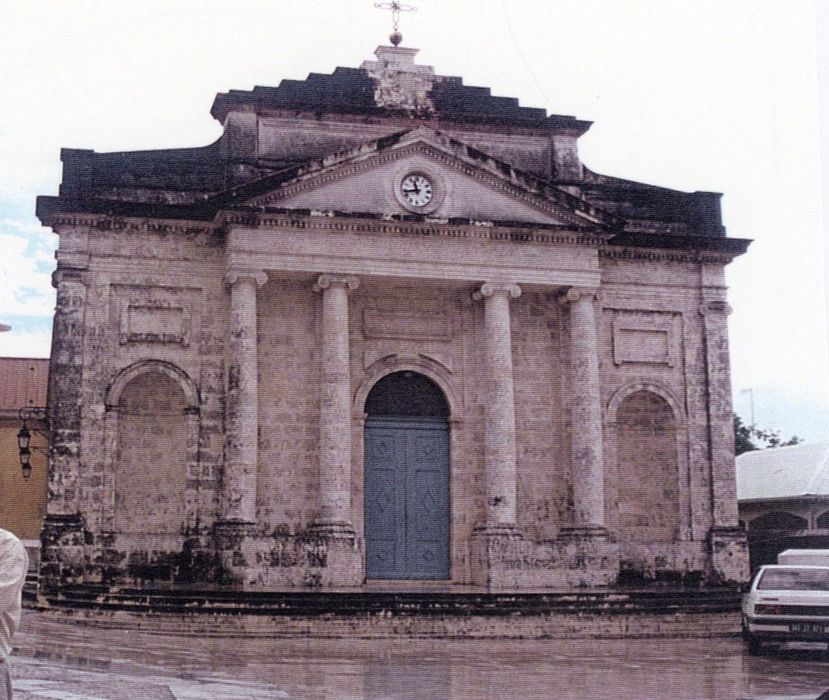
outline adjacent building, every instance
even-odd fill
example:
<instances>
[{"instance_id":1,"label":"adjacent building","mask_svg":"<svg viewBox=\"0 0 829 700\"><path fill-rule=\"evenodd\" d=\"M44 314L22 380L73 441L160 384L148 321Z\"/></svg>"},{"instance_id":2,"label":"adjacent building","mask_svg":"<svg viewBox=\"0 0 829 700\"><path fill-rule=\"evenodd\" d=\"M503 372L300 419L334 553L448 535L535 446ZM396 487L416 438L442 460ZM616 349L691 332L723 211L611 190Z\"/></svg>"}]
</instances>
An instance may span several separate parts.
<instances>
[{"instance_id":1,"label":"adjacent building","mask_svg":"<svg viewBox=\"0 0 829 700\"><path fill-rule=\"evenodd\" d=\"M652 580L734 583L747 576L746 538L737 525L724 268L749 242L725 236L717 193L681 192L594 173L579 160L578 141L591 123L530 108L415 62L416 49L382 46L361 66L216 96L211 113L223 126L222 137L207 147L116 153L64 149L60 193L38 199L38 217L58 234L57 297L50 379L52 447L42 573L46 588L72 583L231 583L253 588L361 587L394 580L416 589L424 580L505 589L600 586Z\"/></svg>"},{"instance_id":2,"label":"adjacent building","mask_svg":"<svg viewBox=\"0 0 829 700\"><path fill-rule=\"evenodd\" d=\"M46 406L49 359L17 358L0 358L0 527L11 531L24 541L33 555L30 559L36 560L41 528L46 510L47 458L48 432L44 413L32 410ZM21 467L17 436L22 426L21 409L27 412L26 424L31 436L31 471L27 479Z\"/></svg>"},{"instance_id":3,"label":"adjacent building","mask_svg":"<svg viewBox=\"0 0 829 700\"><path fill-rule=\"evenodd\" d=\"M751 570L763 564L776 563L778 553L787 549L829 549L829 443L807 443L779 448L746 452L737 457L737 482L740 520L748 530Z\"/></svg>"}]
</instances>

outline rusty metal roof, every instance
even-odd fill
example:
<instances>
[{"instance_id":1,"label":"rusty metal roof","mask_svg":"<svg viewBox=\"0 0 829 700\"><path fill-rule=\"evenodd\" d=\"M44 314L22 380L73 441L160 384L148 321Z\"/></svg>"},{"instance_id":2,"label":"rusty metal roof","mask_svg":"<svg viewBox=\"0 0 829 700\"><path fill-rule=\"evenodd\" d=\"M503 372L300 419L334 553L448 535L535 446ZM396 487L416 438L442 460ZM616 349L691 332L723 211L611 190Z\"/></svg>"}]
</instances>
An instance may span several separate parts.
<instances>
[{"instance_id":1,"label":"rusty metal roof","mask_svg":"<svg viewBox=\"0 0 829 700\"><path fill-rule=\"evenodd\" d=\"M39 406L43 408L46 404L49 366L49 358L11 358L1 357L0 362L0 410L6 411L15 410L27 406Z\"/></svg>"}]
</instances>

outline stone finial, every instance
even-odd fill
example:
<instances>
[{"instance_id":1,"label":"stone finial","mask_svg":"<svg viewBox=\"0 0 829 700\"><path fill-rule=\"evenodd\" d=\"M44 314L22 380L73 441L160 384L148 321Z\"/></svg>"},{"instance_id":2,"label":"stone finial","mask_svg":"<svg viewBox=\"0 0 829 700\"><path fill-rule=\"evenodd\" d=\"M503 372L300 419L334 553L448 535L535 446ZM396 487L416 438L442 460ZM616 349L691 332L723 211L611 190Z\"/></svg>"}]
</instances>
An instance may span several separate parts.
<instances>
[{"instance_id":1,"label":"stone finial","mask_svg":"<svg viewBox=\"0 0 829 700\"><path fill-rule=\"evenodd\" d=\"M414 59L418 49L395 46L380 46L375 51L376 61L364 61L361 67L374 82L375 90L374 99L377 107L414 112L420 114L432 114L436 111L431 98L431 90L436 79L433 67L415 64Z\"/></svg>"},{"instance_id":2,"label":"stone finial","mask_svg":"<svg viewBox=\"0 0 829 700\"><path fill-rule=\"evenodd\" d=\"M380 9L392 10L393 31L389 38L391 43L396 47L402 42L402 34L399 30L400 12L416 12L417 8L415 6L402 3L395 0L391 2L374 3L375 8Z\"/></svg>"}]
</instances>

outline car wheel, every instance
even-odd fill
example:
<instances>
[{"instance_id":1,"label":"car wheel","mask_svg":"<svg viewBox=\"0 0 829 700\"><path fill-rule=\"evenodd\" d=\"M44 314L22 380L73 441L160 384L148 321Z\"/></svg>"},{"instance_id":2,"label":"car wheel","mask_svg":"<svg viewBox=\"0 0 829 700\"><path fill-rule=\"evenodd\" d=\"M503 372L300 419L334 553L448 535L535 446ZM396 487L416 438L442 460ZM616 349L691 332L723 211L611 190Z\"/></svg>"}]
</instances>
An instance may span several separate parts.
<instances>
[{"instance_id":1,"label":"car wheel","mask_svg":"<svg viewBox=\"0 0 829 700\"><path fill-rule=\"evenodd\" d=\"M761 651L761 643L759 639L751 637L747 637L747 642L749 654L755 656L760 655Z\"/></svg>"}]
</instances>

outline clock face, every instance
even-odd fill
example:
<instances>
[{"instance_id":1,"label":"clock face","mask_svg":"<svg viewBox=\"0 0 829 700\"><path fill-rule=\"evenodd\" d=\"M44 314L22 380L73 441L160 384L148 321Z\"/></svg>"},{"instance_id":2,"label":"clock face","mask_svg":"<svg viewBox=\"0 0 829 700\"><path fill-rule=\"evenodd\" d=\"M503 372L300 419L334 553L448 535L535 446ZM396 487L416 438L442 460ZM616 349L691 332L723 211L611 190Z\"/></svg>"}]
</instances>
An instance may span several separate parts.
<instances>
[{"instance_id":1,"label":"clock face","mask_svg":"<svg viewBox=\"0 0 829 700\"><path fill-rule=\"evenodd\" d=\"M405 176L400 185L402 197L407 204L413 207L424 207L432 201L433 195L433 186L429 179L424 175L417 173L413 173Z\"/></svg>"}]
</instances>

